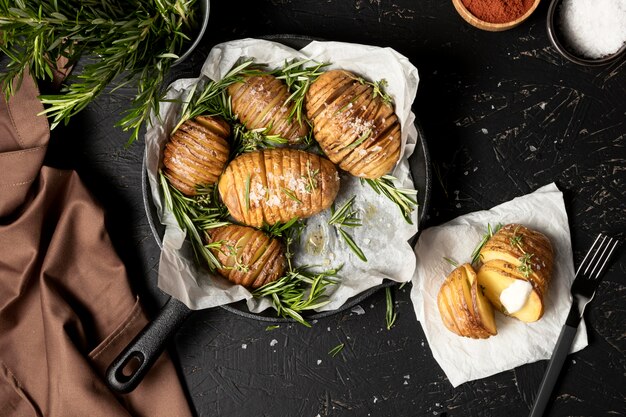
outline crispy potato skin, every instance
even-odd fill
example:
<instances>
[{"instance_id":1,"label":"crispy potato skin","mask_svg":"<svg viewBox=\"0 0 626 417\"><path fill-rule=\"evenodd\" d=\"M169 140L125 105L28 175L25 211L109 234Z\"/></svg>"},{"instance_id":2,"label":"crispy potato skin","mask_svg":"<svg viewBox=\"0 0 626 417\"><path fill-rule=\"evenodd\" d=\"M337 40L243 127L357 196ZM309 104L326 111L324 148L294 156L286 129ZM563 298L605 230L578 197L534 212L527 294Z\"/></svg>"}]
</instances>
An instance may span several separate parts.
<instances>
[{"instance_id":1,"label":"crispy potato skin","mask_svg":"<svg viewBox=\"0 0 626 417\"><path fill-rule=\"evenodd\" d=\"M378 96L374 96L372 86L364 83L353 73L343 70L332 70L324 73L314 81L307 92L305 105L307 116L312 123L314 136L330 160L346 171L357 177L370 178L378 178L390 172L399 159L401 144L401 127L393 107L387 104Z\"/></svg>"},{"instance_id":2,"label":"crispy potato skin","mask_svg":"<svg viewBox=\"0 0 626 417\"><path fill-rule=\"evenodd\" d=\"M283 248L278 240L271 238L262 232L250 227L235 225L228 225L208 231L207 243L221 242L219 249L211 249L222 265L218 270L219 274L223 276L232 282L253 289L258 288L281 277L284 272L286 263Z\"/></svg>"},{"instance_id":3,"label":"crispy potato skin","mask_svg":"<svg viewBox=\"0 0 626 417\"><path fill-rule=\"evenodd\" d=\"M298 142L302 138L308 135L309 127L307 122L298 123L294 118L290 120L289 116L294 104L287 101L290 95L286 85L282 81L271 75L250 76L245 78L243 82L235 83L228 87L228 92L232 99L232 108L234 113L238 115L239 120L250 130L269 128L267 134L272 135L278 135L292 143Z\"/></svg>"},{"instance_id":4,"label":"crispy potato skin","mask_svg":"<svg viewBox=\"0 0 626 417\"><path fill-rule=\"evenodd\" d=\"M452 332L460 336L477 339L485 339L497 334L493 310L490 304L484 297L477 284L476 273L470 264L463 264L455 269L448 275L440 288L437 299L438 308L444 325Z\"/></svg>"},{"instance_id":5,"label":"crispy potato skin","mask_svg":"<svg viewBox=\"0 0 626 417\"><path fill-rule=\"evenodd\" d=\"M480 252L480 256L483 263L478 273L479 282L486 287L486 293L493 305L505 314L507 314L499 299L501 292L516 279L530 282L533 291L526 306L518 312L510 315L523 321L530 322L538 320L542 317L544 310L544 297L547 292L552 275L554 254L550 240L543 234L518 224L508 224L500 229L485 245ZM521 260L525 256L530 256L529 265L531 269L527 275L520 270Z\"/></svg>"},{"instance_id":6,"label":"crispy potato skin","mask_svg":"<svg viewBox=\"0 0 626 417\"><path fill-rule=\"evenodd\" d=\"M227 122L220 118L209 116L199 116L194 119L185 121L171 136L165 146L163 159L164 173L172 185L184 194L190 196L195 195L197 186L216 183L228 160L230 148L227 138L230 134L230 127Z\"/></svg>"},{"instance_id":7,"label":"crispy potato skin","mask_svg":"<svg viewBox=\"0 0 626 417\"><path fill-rule=\"evenodd\" d=\"M272 225L278 222L287 222L295 217L305 218L321 212L330 206L338 193L340 183L336 167L328 160L318 155L294 149L281 148L245 153L234 159L227 167L219 181L218 187L221 198L232 216L237 222L256 227L260 227L264 224Z\"/></svg>"}]
</instances>

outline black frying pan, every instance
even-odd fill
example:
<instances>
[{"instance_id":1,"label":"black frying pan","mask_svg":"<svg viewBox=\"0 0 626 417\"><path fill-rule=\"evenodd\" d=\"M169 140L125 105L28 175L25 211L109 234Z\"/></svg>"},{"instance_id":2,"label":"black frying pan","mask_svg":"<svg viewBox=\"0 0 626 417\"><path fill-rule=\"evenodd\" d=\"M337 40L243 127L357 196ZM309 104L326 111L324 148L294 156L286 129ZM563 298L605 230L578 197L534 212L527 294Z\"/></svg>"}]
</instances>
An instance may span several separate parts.
<instances>
[{"instance_id":1,"label":"black frying pan","mask_svg":"<svg viewBox=\"0 0 626 417\"><path fill-rule=\"evenodd\" d=\"M162 308L153 321L149 322L110 365L106 374L107 383L115 392L126 393L132 391L140 382L164 349L171 337L193 311L172 296ZM414 152L409 159L409 163L415 186L418 192L418 223L422 223L428 208L432 183L429 154L421 126L415 122L418 133L417 143ZM152 198L148 181L144 155L142 170L142 189L145 208L150 226L157 243L161 247L164 228L160 223ZM250 313L244 300L232 304L221 306L225 310L244 317L262 321L275 322L295 322L293 319L278 317L269 309L261 313ZM305 315L306 320L313 320L333 315L351 308L382 288L397 284L392 281L387 281L351 298L338 309ZM280 42L295 49L301 49L314 39L308 37L285 35L264 36L266 39ZM197 67L195 72L186 69L174 70L170 78L172 80L199 73Z\"/></svg>"}]
</instances>

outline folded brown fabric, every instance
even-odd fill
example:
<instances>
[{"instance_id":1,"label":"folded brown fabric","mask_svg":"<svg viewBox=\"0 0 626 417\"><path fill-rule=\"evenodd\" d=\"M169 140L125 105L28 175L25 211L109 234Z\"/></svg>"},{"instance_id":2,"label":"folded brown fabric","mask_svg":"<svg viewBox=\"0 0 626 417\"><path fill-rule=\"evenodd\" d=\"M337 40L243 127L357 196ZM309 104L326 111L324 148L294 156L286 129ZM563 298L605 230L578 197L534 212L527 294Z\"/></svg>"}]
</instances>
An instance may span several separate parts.
<instances>
[{"instance_id":1,"label":"folded brown fabric","mask_svg":"<svg viewBox=\"0 0 626 417\"><path fill-rule=\"evenodd\" d=\"M52 417L89 416L191 416L190 410L173 364L167 355L163 355L152 368L138 388L128 395L118 395L109 390L104 379L105 369L147 322L139 301L131 292L124 266L114 251L104 226L104 213L83 185L76 173L41 166L49 137L48 123L44 116L36 116L42 109L35 84L26 76L18 93L7 102L0 98L0 275L0 416L48 416Z\"/></svg>"}]
</instances>

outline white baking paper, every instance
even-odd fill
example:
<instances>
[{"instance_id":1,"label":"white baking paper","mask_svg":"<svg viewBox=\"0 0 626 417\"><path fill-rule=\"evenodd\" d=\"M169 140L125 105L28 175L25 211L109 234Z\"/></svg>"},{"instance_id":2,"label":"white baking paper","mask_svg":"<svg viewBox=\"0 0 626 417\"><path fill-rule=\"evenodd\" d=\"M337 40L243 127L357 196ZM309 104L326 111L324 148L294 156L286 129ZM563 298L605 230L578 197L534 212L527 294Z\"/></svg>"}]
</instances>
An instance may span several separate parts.
<instances>
[{"instance_id":1,"label":"white baking paper","mask_svg":"<svg viewBox=\"0 0 626 417\"><path fill-rule=\"evenodd\" d=\"M411 297L417 318L421 323L434 357L445 373L453 386L469 381L485 377L523 365L550 357L571 305L570 287L575 274L568 221L562 194L553 182L530 194L517 198L488 210L476 212L461 216L445 224L423 230L416 246L417 267L412 283ZM518 223L544 233L552 242L555 256L554 272L544 304L544 315L539 321L527 324L496 312L497 335L483 340L477 340L461 337L448 330L442 322L437 305L437 293L446 276L455 268L444 257L454 260L459 264L471 261L471 254L489 225ZM571 351L577 351L588 345L585 325L582 321Z\"/></svg>"},{"instance_id":2,"label":"white baking paper","mask_svg":"<svg viewBox=\"0 0 626 417\"><path fill-rule=\"evenodd\" d=\"M253 298L250 292L219 277L211 277L205 269L197 265L185 236L170 213L164 210L157 177L163 147L178 119L181 103L196 83L220 79L242 58L252 58L273 68L281 67L287 60L308 58L317 62L331 62L327 69L338 68L350 70L370 80L377 81L384 78L388 83L386 90L394 99L396 112L402 125L402 156L393 174L398 180L397 185L406 188L414 188L409 170L408 159L415 147L417 136L411 105L416 95L418 80L417 70L406 58L389 48L334 42L312 42L299 52L276 42L254 39L243 39L217 45L210 53L197 79L178 80L170 86L167 98L174 101L160 105L160 118L154 117L146 135L146 157L148 176L153 198L162 222L166 225L158 277L159 288L183 302L192 309L209 308L246 299L251 311L258 312L270 306L269 300ZM338 308L349 298L381 283L385 278L399 282L410 281L415 269L415 255L408 241L417 233L417 210L412 213L413 226L406 222L395 205L352 177L342 174L340 191L336 201L338 207L353 195L357 196L354 206L359 211L363 226L348 230L369 261L360 261L338 235L334 228L328 226L329 210L308 219L308 225L302 236L300 248L296 247L295 265L318 265L320 269L329 269L343 265L340 285L331 287L330 302L319 310L330 310ZM314 240L318 243L317 248L310 243Z\"/></svg>"}]
</instances>

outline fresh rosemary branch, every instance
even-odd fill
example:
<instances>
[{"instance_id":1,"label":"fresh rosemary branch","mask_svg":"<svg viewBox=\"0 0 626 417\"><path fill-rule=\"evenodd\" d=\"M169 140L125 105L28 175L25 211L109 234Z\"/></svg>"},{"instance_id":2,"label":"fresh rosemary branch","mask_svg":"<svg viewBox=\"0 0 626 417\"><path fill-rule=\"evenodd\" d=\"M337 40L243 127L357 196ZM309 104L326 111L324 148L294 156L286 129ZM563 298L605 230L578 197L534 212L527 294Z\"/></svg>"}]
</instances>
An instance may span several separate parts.
<instances>
[{"instance_id":1,"label":"fresh rosemary branch","mask_svg":"<svg viewBox=\"0 0 626 417\"><path fill-rule=\"evenodd\" d=\"M386 324L387 330L390 330L397 318L397 312L395 311L391 291L391 287L386 287Z\"/></svg>"},{"instance_id":2,"label":"fresh rosemary branch","mask_svg":"<svg viewBox=\"0 0 626 417\"><path fill-rule=\"evenodd\" d=\"M295 117L296 121L301 125L304 121L302 115L302 111L305 97L312 82L323 73L322 69L330 64L326 63L314 63L309 66L304 66L312 60L307 59L305 60L287 62L280 68L274 71L273 74L276 78L283 80L286 84L291 94L284 103L292 102L293 106L288 116L290 121Z\"/></svg>"},{"instance_id":3,"label":"fresh rosemary branch","mask_svg":"<svg viewBox=\"0 0 626 417\"><path fill-rule=\"evenodd\" d=\"M357 227L362 225L360 218L358 216L358 212L353 207L356 196L353 196L340 208L336 211L334 203L331 207L331 217L328 222L329 225L333 225L349 247L362 261L367 262L367 259L363 252L353 239L343 228L346 227Z\"/></svg>"},{"instance_id":4,"label":"fresh rosemary branch","mask_svg":"<svg viewBox=\"0 0 626 417\"><path fill-rule=\"evenodd\" d=\"M336 346L329 350L328 354L332 357L334 357L340 353L343 349L345 346L345 344L344 343L340 343L340 344Z\"/></svg>"},{"instance_id":5,"label":"fresh rosemary branch","mask_svg":"<svg viewBox=\"0 0 626 417\"><path fill-rule=\"evenodd\" d=\"M129 144L138 139L140 125L147 119L151 109L158 111L163 78L188 38L187 34L194 23L194 0L138 0L130 2L102 2L98 0L51 2L39 0L27 1L1 0L0 5L0 30L2 34L1 50L8 56L9 62L0 75L0 82L7 95L13 94L12 80L17 78L19 84L27 70L37 79L53 79L52 68L60 57L68 58L70 66L74 66L83 55L85 59L79 74L70 76L60 94L43 95L39 97L46 106L44 112L51 120L51 129L62 123L67 124L72 117L83 109L109 86L125 86L137 81L137 93L124 117L116 124L126 131L131 130Z\"/></svg>"},{"instance_id":6,"label":"fresh rosemary branch","mask_svg":"<svg viewBox=\"0 0 626 417\"><path fill-rule=\"evenodd\" d=\"M303 311L316 309L325 305L329 302L325 294L326 288L338 282L337 274L340 268L327 270L322 272L311 272L310 267L304 266L295 269L291 269L280 279L262 286L253 292L254 297L259 297L268 296L272 298L274 308L279 316L292 318L305 326L310 327L310 325L301 314Z\"/></svg>"},{"instance_id":7,"label":"fresh rosemary branch","mask_svg":"<svg viewBox=\"0 0 626 417\"><path fill-rule=\"evenodd\" d=\"M218 200L216 193L216 187L212 186L197 189L198 194L193 197L185 196L178 190L170 185L165 175L160 171L160 183L166 206L173 214L181 228L186 231L190 239L196 260L200 263L201 260L205 260L211 270L222 267L220 262L210 249L220 249L222 242L216 242L206 245L203 231L229 224L226 220L228 214L227 210Z\"/></svg>"},{"instance_id":8,"label":"fresh rosemary branch","mask_svg":"<svg viewBox=\"0 0 626 417\"><path fill-rule=\"evenodd\" d=\"M393 181L397 179L390 175L385 175L376 179L361 179L361 183L366 182L376 193L384 196L398 206L406 222L412 225L411 214L417 207L417 200L413 197L417 195L417 191L412 189L396 187Z\"/></svg>"},{"instance_id":9,"label":"fresh rosemary branch","mask_svg":"<svg viewBox=\"0 0 626 417\"><path fill-rule=\"evenodd\" d=\"M501 224L497 224L494 230L489 223L487 226L487 232L483 235L481 239L473 251L471 255L472 260L471 263L475 265L480 259L480 252L489 239L504 226Z\"/></svg>"},{"instance_id":10,"label":"fresh rosemary branch","mask_svg":"<svg viewBox=\"0 0 626 417\"><path fill-rule=\"evenodd\" d=\"M387 93L386 93L385 89L388 85L387 79L382 79L375 82L371 82L359 77L358 80L361 84L369 85L373 88L372 95L374 97L380 97L385 104L391 105L393 104L393 100L391 96Z\"/></svg>"}]
</instances>

